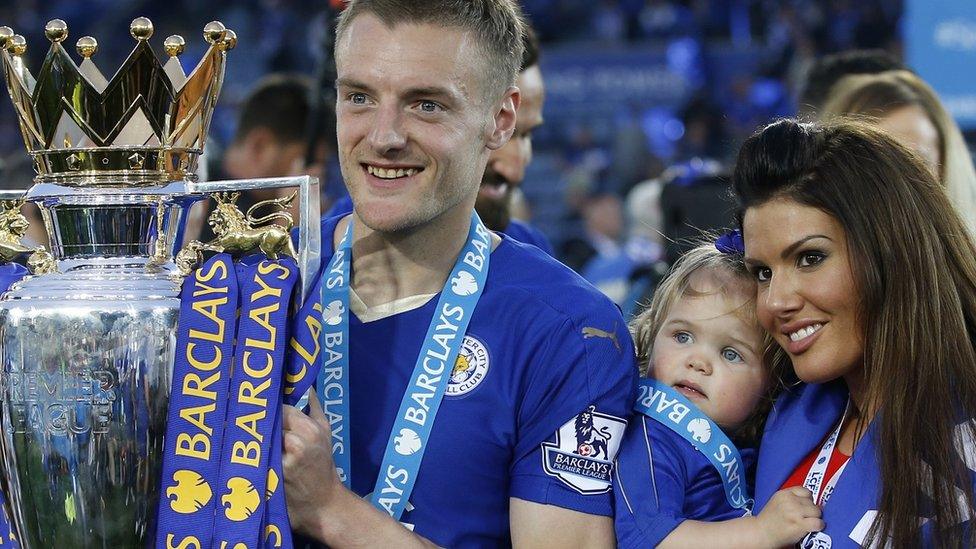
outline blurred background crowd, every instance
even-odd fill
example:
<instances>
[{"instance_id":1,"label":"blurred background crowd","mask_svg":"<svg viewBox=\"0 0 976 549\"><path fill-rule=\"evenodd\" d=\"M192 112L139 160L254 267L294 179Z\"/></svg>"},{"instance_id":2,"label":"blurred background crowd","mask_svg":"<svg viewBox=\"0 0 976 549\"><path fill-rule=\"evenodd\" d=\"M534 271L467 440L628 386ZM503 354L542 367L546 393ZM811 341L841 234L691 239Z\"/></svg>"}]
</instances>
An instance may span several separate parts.
<instances>
[{"instance_id":1,"label":"blurred background crowd","mask_svg":"<svg viewBox=\"0 0 976 549\"><path fill-rule=\"evenodd\" d=\"M976 51L976 4L962 0L522 0L541 43L540 66L545 83L544 123L532 132L534 153L515 205L515 215L529 220L549 238L556 255L624 305L641 293L634 271L658 272L699 229L717 229L729 223L732 208L725 198L725 176L741 141L761 125L778 117L795 115L811 67L823 56L854 49L880 49L924 75L924 65L908 42L916 31L958 51ZM100 40L95 62L109 78L134 45L125 30L134 17L145 15L155 23L154 46L161 52L162 39L173 33L186 36L187 50L180 58L185 69L192 69L206 48L200 29L215 18L237 32L239 44L229 57L225 83L207 147L211 177L250 177L262 175L230 169L244 101L262 78L274 73L300 73L317 82L329 40L327 2L320 0L237 0L220 4L185 0L20 0L0 5L0 22L27 36L29 66L36 72L48 43L43 34L44 23L57 16L69 24L72 45L77 37L90 34ZM6 188L29 185L18 166L27 161L13 111L6 101L0 108L0 180ZM324 177L323 198L330 205L346 194L327 140L314 154L316 175ZM955 114L976 109L976 101L945 102ZM938 25L932 18L953 15Z\"/></svg>"}]
</instances>

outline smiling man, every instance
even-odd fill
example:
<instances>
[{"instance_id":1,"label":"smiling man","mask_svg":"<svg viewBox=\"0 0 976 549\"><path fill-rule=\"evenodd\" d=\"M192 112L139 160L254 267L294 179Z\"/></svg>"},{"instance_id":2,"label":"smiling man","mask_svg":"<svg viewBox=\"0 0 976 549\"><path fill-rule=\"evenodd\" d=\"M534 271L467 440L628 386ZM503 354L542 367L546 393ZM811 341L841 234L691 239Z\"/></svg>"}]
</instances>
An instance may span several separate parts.
<instances>
[{"instance_id":1,"label":"smiling man","mask_svg":"<svg viewBox=\"0 0 976 549\"><path fill-rule=\"evenodd\" d=\"M524 29L522 62L516 85L520 91L520 102L517 109L517 120L514 133L507 143L499 148L491 151L475 206L476 210L488 228L511 237L520 242L534 245L550 255L554 255L552 245L544 233L527 222L512 218L512 205L515 193L521 186L533 154L532 134L543 122L543 108L545 92L539 61L540 54L538 41L532 28L526 24ZM353 209L352 201L348 196L337 202L325 216L330 217L350 213Z\"/></svg>"},{"instance_id":2,"label":"smiling man","mask_svg":"<svg viewBox=\"0 0 976 549\"><path fill-rule=\"evenodd\" d=\"M636 375L632 343L617 308L583 280L537 248L491 233L473 211L489 156L504 146L514 133L521 94L515 83L521 60L523 19L515 0L357 0L344 11L337 30L337 126L341 169L356 209L351 215L323 220L322 308L319 392L308 415L289 407L283 414L285 486L292 526L329 547L370 546L608 546L613 544L609 475L632 402Z\"/></svg>"}]
</instances>

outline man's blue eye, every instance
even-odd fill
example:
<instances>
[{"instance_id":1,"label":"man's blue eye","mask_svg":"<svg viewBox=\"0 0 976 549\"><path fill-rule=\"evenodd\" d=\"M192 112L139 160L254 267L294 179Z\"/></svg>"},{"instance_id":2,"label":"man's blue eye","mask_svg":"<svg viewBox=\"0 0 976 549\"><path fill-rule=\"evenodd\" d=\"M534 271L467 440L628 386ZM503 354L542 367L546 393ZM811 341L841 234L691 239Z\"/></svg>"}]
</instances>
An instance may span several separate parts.
<instances>
[{"instance_id":1,"label":"man's blue eye","mask_svg":"<svg viewBox=\"0 0 976 549\"><path fill-rule=\"evenodd\" d=\"M350 101L355 104L364 104L366 101L366 95L362 93L352 93L349 97Z\"/></svg>"},{"instance_id":2,"label":"man's blue eye","mask_svg":"<svg viewBox=\"0 0 976 549\"><path fill-rule=\"evenodd\" d=\"M422 111L429 113L437 112L440 107L437 103L430 101L423 101L419 104Z\"/></svg>"}]
</instances>

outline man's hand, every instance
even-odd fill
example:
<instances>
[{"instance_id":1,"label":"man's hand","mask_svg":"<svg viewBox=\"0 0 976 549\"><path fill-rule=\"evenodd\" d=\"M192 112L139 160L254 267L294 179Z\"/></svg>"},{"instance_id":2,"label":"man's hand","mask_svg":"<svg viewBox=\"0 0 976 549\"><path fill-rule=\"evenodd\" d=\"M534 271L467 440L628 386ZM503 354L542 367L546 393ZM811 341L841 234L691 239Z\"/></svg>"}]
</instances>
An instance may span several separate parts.
<instances>
[{"instance_id":1,"label":"man's hand","mask_svg":"<svg viewBox=\"0 0 976 549\"><path fill-rule=\"evenodd\" d=\"M310 410L309 416L291 406L283 406L283 466L287 504L291 525L294 529L334 548L355 547L368 547L429 548L435 545L406 529L387 514L380 511L345 487L339 479L331 453L332 443L330 425L317 398L314 394L309 400Z\"/></svg>"},{"instance_id":2,"label":"man's hand","mask_svg":"<svg viewBox=\"0 0 976 549\"><path fill-rule=\"evenodd\" d=\"M821 517L822 511L813 501L811 492L804 487L793 487L776 492L769 501L757 518L760 529L772 547L780 547L792 545L798 543L808 532L819 531L825 529L825 524Z\"/></svg>"},{"instance_id":3,"label":"man's hand","mask_svg":"<svg viewBox=\"0 0 976 549\"><path fill-rule=\"evenodd\" d=\"M330 425L315 394L309 399L310 411L309 416L291 406L284 406L282 411L283 449L283 466L287 504L292 527L299 532L318 538L322 531L321 521L331 504L340 498L345 489L338 477L331 452L332 445Z\"/></svg>"}]
</instances>

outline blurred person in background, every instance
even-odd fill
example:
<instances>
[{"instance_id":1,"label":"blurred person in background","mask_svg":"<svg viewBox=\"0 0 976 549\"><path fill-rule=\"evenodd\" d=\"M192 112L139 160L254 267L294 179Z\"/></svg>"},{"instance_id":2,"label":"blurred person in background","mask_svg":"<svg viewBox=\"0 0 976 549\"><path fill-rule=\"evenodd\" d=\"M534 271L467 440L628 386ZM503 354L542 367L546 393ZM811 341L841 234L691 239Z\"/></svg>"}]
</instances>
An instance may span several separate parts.
<instances>
[{"instance_id":1,"label":"blurred person in background","mask_svg":"<svg viewBox=\"0 0 976 549\"><path fill-rule=\"evenodd\" d=\"M942 104L934 90L913 73L906 71L890 71L871 75L852 75L844 78L834 85L821 113L822 120L847 115L863 116L892 135L896 140L919 154L925 164L942 183L949 197L972 233L976 230L976 175L971 156L958 126Z\"/></svg>"},{"instance_id":2,"label":"blurred person in background","mask_svg":"<svg viewBox=\"0 0 976 549\"><path fill-rule=\"evenodd\" d=\"M569 239L563 244L561 251L562 261L575 271L582 274L589 263L597 257L610 258L617 256L621 251L621 240L625 227L621 198L616 194L597 190L582 200L580 211L583 223L583 234Z\"/></svg>"},{"instance_id":3,"label":"blurred person in background","mask_svg":"<svg viewBox=\"0 0 976 549\"><path fill-rule=\"evenodd\" d=\"M907 70L906 66L888 52L880 49L851 50L825 56L817 60L809 70L798 100L800 115L815 116L827 100L834 85L846 76L861 74L875 74L892 70Z\"/></svg>"},{"instance_id":4,"label":"blurred person in background","mask_svg":"<svg viewBox=\"0 0 976 549\"><path fill-rule=\"evenodd\" d=\"M628 236L624 246L624 255L629 263L629 268L626 273L624 298L618 302L625 319L629 320L649 306L654 290L669 270L665 258L664 214L661 204L661 200L665 177L662 176L639 183L628 194L625 201L625 209L628 222Z\"/></svg>"},{"instance_id":5,"label":"blurred person in background","mask_svg":"<svg viewBox=\"0 0 976 549\"><path fill-rule=\"evenodd\" d=\"M313 173L305 165L308 126L311 113L311 82L305 76L288 74L272 74L259 81L242 104L234 139L226 149L210 178L215 180L226 179L248 179L310 175L320 176L321 169ZM290 195L295 189L284 188L246 191L237 202L242 212L259 201ZM195 207L191 217L190 235L200 229L204 241L214 238L210 227L203 223L212 206L207 200ZM328 154L325 138L317 144L316 158L323 158ZM291 203L290 211L297 224L299 212L297 199Z\"/></svg>"},{"instance_id":6,"label":"blurred person in background","mask_svg":"<svg viewBox=\"0 0 976 549\"><path fill-rule=\"evenodd\" d=\"M543 123L544 85L539 63L540 53L538 39L529 26L523 41L524 53L516 85L520 89L522 99L517 111L517 121L514 135L505 145L491 152L476 202L476 209L486 226L493 231L503 232L521 242L534 245L553 256L552 245L541 231L512 215L513 200L524 179L526 170L532 158L532 132Z\"/></svg>"},{"instance_id":7,"label":"blurred person in background","mask_svg":"<svg viewBox=\"0 0 976 549\"><path fill-rule=\"evenodd\" d=\"M728 115L720 111L712 101L702 95L693 98L682 110L681 117L684 128L684 134L680 142L676 162L682 162L697 158L718 160L727 155L728 144L726 127Z\"/></svg>"},{"instance_id":8,"label":"blurred person in background","mask_svg":"<svg viewBox=\"0 0 976 549\"><path fill-rule=\"evenodd\" d=\"M621 282L626 291L623 299L618 302L626 318L631 318L649 306L659 284L669 267L694 246L702 234L713 235L722 234L734 226L733 206L728 198L728 174L720 161L696 159L669 167L661 176L638 184L627 196L626 206L629 229L622 253L629 265L629 270L620 270L624 278ZM583 270L585 277L606 260L595 260Z\"/></svg>"},{"instance_id":9,"label":"blurred person in background","mask_svg":"<svg viewBox=\"0 0 976 549\"><path fill-rule=\"evenodd\" d=\"M300 75L274 74L260 80L242 106L237 129L233 142L226 149L221 167L222 175L234 179L242 179L280 176L302 172L304 164L306 128L310 114L311 81Z\"/></svg>"}]
</instances>

